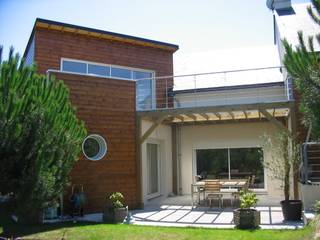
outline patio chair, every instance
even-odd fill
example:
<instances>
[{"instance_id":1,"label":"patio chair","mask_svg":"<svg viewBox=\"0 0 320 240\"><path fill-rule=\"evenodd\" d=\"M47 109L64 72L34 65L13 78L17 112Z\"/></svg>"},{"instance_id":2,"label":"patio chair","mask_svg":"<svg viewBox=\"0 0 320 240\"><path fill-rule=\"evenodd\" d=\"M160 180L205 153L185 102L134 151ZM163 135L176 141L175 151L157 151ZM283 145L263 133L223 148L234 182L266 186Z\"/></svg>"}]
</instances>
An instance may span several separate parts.
<instances>
[{"instance_id":1,"label":"patio chair","mask_svg":"<svg viewBox=\"0 0 320 240\"><path fill-rule=\"evenodd\" d=\"M217 199L219 203L219 207L221 208L221 203L223 206L223 200L222 196L223 196L221 192L220 191L221 185L219 181L214 181L210 180L212 181L206 181L205 184L204 191L205 189L205 194L208 193L208 194L206 198L210 203L210 209L212 206L212 200L213 200Z\"/></svg>"}]
</instances>

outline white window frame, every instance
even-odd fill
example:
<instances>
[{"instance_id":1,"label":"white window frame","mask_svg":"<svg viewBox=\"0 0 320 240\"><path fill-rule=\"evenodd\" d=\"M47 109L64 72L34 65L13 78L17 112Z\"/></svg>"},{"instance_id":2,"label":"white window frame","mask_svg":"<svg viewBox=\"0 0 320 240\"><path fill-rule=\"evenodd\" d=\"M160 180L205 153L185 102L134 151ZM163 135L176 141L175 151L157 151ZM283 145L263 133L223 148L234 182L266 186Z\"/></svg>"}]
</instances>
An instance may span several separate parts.
<instances>
[{"instance_id":1,"label":"white window frame","mask_svg":"<svg viewBox=\"0 0 320 240\"><path fill-rule=\"evenodd\" d=\"M82 151L86 159L93 161L98 161L104 158L107 153L108 149L108 146L106 141L101 135L97 134L90 134L83 140L82 145ZM89 139L93 139L97 141L99 145L99 151L97 155L93 157L88 157L84 149L85 141Z\"/></svg>"},{"instance_id":2,"label":"white window frame","mask_svg":"<svg viewBox=\"0 0 320 240\"><path fill-rule=\"evenodd\" d=\"M156 80L155 82L156 75L155 71L146 69L144 69L129 67L119 65L107 64L89 61L67 58L64 57L60 59L60 71L67 73L73 74L84 75L102 78L116 79L118 80L135 81L135 82L140 79L133 79L133 71L137 71L150 73L152 74L151 81L152 79L151 85L152 91L152 104L151 109L155 109L156 107ZM71 61L75 62L84 63L86 64L86 72L85 74L81 73L67 71L63 71L63 61ZM88 73L88 65L91 64L108 67L110 68L109 72L109 76L95 75L97 74ZM131 71L131 78L132 79L115 77L111 76L112 69L113 67L115 68L119 68L126 69Z\"/></svg>"},{"instance_id":3,"label":"white window frame","mask_svg":"<svg viewBox=\"0 0 320 240\"><path fill-rule=\"evenodd\" d=\"M262 149L263 153L263 161L265 161L266 154L264 150L261 146L242 146L236 147L238 146L228 147L212 147L206 146L208 147L197 147L193 149L193 155L192 174L192 183L194 180L194 176L197 175L197 156L196 151L199 150L203 150L210 149L214 150L221 149L227 149L228 151L228 165L229 177L231 173L230 172L230 149L249 148L258 148ZM265 193L268 191L267 182L267 170L263 164L264 176L264 188L251 188L249 189L257 193Z\"/></svg>"}]
</instances>

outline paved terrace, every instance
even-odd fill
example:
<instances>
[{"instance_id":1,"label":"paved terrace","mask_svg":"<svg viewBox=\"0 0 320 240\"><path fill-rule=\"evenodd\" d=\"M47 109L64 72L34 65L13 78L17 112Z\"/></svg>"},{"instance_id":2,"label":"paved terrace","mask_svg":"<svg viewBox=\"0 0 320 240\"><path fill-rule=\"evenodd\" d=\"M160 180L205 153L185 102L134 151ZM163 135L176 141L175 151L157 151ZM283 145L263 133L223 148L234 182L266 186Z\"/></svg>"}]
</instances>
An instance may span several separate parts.
<instances>
[{"instance_id":1,"label":"paved terrace","mask_svg":"<svg viewBox=\"0 0 320 240\"><path fill-rule=\"evenodd\" d=\"M127 222L131 224L155 226L185 227L195 227L218 228L234 228L233 219L233 209L229 208L220 209L204 207L200 207L192 208L191 206L167 205L163 205L156 207L157 206L148 207L143 210L130 211L130 218ZM263 207L256 207L256 209L260 211L261 217L261 229L297 229L303 227L303 221L295 222L284 222L282 214L281 207L271 206L267 206Z\"/></svg>"}]
</instances>

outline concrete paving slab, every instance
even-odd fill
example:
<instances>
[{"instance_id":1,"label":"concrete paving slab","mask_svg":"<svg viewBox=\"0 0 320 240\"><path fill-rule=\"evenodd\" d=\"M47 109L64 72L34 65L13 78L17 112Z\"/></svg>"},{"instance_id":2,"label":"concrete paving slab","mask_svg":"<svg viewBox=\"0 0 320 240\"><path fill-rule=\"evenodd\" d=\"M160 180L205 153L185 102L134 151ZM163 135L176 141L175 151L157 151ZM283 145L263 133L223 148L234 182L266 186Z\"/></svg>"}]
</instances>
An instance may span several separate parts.
<instances>
[{"instance_id":1,"label":"concrete paving slab","mask_svg":"<svg viewBox=\"0 0 320 240\"><path fill-rule=\"evenodd\" d=\"M195 223L204 213L204 211L192 211L190 212L185 216L178 221L180 223Z\"/></svg>"},{"instance_id":2,"label":"concrete paving slab","mask_svg":"<svg viewBox=\"0 0 320 240\"><path fill-rule=\"evenodd\" d=\"M191 210L176 210L175 212L166 217L161 220L163 222L176 222L184 217L191 212L189 211Z\"/></svg>"}]
</instances>

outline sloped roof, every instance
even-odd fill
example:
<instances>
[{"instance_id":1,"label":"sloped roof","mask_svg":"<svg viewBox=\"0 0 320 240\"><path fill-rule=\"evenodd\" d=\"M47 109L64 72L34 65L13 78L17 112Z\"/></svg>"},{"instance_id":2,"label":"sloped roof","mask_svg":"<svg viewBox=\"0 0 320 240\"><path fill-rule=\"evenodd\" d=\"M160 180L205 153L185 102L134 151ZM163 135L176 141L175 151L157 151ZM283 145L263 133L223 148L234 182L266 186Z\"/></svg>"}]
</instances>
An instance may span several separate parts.
<instances>
[{"instance_id":1,"label":"sloped roof","mask_svg":"<svg viewBox=\"0 0 320 240\"><path fill-rule=\"evenodd\" d=\"M266 46L241 48L211 51L188 53L180 53L178 52L174 54L174 76L182 75L203 73L240 70L243 69L248 69L272 67L276 67L280 66L280 61L278 51L276 45L272 45ZM246 71L232 72L224 74L209 74L195 77L175 78L175 90L189 89L194 87L194 79L196 79L197 88L209 88L216 87L240 85L283 81L283 77L278 68L273 68L271 69L265 69L254 71Z\"/></svg>"}]
</instances>

